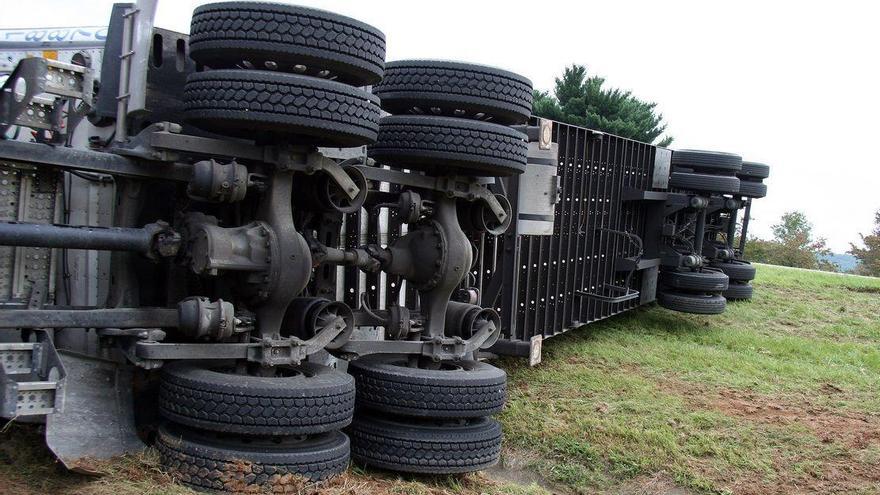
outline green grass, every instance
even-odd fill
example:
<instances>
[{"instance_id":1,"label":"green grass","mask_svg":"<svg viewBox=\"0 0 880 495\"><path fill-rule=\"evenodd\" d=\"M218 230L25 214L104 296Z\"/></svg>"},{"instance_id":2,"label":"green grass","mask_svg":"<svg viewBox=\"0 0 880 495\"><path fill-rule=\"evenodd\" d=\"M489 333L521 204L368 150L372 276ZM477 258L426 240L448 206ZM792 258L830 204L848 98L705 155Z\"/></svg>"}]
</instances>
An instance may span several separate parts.
<instances>
[{"instance_id":1,"label":"green grass","mask_svg":"<svg viewBox=\"0 0 880 495\"><path fill-rule=\"evenodd\" d=\"M543 364L531 369L522 360L506 359L497 363L509 372L509 402L500 418L504 426L506 471L460 477L415 477L376 472L353 466L344 477L300 492L330 495L360 493L407 495L497 494L544 495L551 493L833 493L880 494L880 300L880 280L759 265L754 301L730 304L725 315L706 317L670 312L654 305L591 325L544 343ZM106 476L97 479L66 473L55 464L32 427L14 426L0 434L0 493L36 494L41 493L113 495L140 494L192 494L162 473L153 452L107 463Z\"/></svg>"},{"instance_id":2,"label":"green grass","mask_svg":"<svg viewBox=\"0 0 880 495\"><path fill-rule=\"evenodd\" d=\"M879 428L880 413L880 280L759 266L754 301L731 304L724 315L713 317L687 315L651 307L592 325L545 343L543 363L534 370L515 360L503 361L510 375L510 400L502 418L509 443L513 448L540 451L549 461L534 464L547 477L581 493L607 489L635 476L663 474L678 485L699 492L723 492L745 486L764 487L766 492L793 483L810 483L842 459L876 467L879 435L867 447L854 449L845 444L848 433L840 431L840 442L821 438L816 425L829 420L836 428L835 418L867 417L866 430ZM821 409L819 419L797 421L798 412L808 415ZM749 417L752 406L760 407L757 420ZM859 478L843 481L859 488ZM773 415L794 417L773 421Z\"/></svg>"},{"instance_id":3,"label":"green grass","mask_svg":"<svg viewBox=\"0 0 880 495\"><path fill-rule=\"evenodd\" d=\"M194 495L198 493L174 482L173 478L163 471L157 452L151 448L139 454L90 463L90 468L102 474L98 476L76 474L63 469L44 445L40 426L23 424L8 424L0 430L0 494L35 495ZM492 478L480 473L457 476L426 476L404 475L381 471L374 471L352 464L346 473L333 479L318 483L304 482L292 492L283 492L299 495L354 495L359 494L384 495L480 495L489 493L503 495L550 495L547 491L533 483L518 483ZM268 488L246 493L263 494L277 493Z\"/></svg>"}]
</instances>

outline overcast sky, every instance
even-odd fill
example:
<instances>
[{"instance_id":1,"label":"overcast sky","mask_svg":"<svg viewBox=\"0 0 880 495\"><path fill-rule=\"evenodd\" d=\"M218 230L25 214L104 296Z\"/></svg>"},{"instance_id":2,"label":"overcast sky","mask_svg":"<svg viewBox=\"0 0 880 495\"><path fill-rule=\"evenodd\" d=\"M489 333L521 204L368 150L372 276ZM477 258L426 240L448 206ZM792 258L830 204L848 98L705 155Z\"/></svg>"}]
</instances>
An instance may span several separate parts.
<instances>
[{"instance_id":1,"label":"overcast sky","mask_svg":"<svg viewBox=\"0 0 880 495\"><path fill-rule=\"evenodd\" d=\"M568 63L586 64L590 73L605 76L608 84L631 90L638 97L657 102L675 139L672 147L737 152L746 159L770 164L769 197L754 202L752 232L765 237L783 212L796 209L806 212L818 235L826 237L832 250L844 253L859 234L871 231L874 211L880 208L880 32L880 2L664 1L466 1L298 0L299 4L323 8L360 19L381 29L387 37L387 61L408 58L453 59L500 66L530 77L538 89L552 89L554 79ZM112 2L103 0L7 0L0 27L106 25ZM188 33L192 7L205 2L189 0L161 0L155 25Z\"/></svg>"}]
</instances>

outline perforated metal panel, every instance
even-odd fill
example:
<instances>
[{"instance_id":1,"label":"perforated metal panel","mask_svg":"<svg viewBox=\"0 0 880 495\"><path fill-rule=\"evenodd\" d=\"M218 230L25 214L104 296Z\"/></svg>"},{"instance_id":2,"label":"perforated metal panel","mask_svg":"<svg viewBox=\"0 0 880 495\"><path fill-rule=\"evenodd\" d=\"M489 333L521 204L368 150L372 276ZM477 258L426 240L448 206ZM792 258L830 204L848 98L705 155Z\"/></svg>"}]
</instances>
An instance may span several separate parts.
<instances>
[{"instance_id":1,"label":"perforated metal panel","mask_svg":"<svg viewBox=\"0 0 880 495\"><path fill-rule=\"evenodd\" d=\"M56 219L56 214L58 207L58 177L55 172L3 163L0 163L0 220L40 223L53 223ZM50 275L54 266L55 260L51 249L47 248L1 246L0 251L0 301L23 303L30 299L33 287L39 287L51 293L54 289Z\"/></svg>"},{"instance_id":2,"label":"perforated metal panel","mask_svg":"<svg viewBox=\"0 0 880 495\"><path fill-rule=\"evenodd\" d=\"M558 146L557 174L561 190L560 201L556 204L554 228L551 236L520 235L509 231L503 238L486 240L480 273L484 290L484 304L491 302L502 315L504 338L527 343L533 336L540 335L546 338L636 307L641 303L640 298L618 303L605 302L578 293L610 294L610 286L623 286L628 272L616 270L617 259L635 257L638 249L624 237L601 229L610 229L644 235L646 217L643 203L623 201L622 194L625 189L650 190L656 150L654 146L569 125L553 123L553 140ZM642 274L635 271L629 287L637 291L642 289ZM518 189L520 177L509 180L508 193ZM499 271L502 281L493 280Z\"/></svg>"},{"instance_id":3,"label":"perforated metal panel","mask_svg":"<svg viewBox=\"0 0 880 495\"><path fill-rule=\"evenodd\" d=\"M557 151L556 176L560 196L552 209L552 233L548 235L526 235L516 221L503 236L482 235L471 239L480 252L467 284L479 288L483 306L495 308L502 315L502 340L523 343L527 348L535 336L546 338L636 307L646 301L643 297L615 303L598 300L578 293L608 294L611 286L625 286L628 270L622 270L618 260L636 257L638 249L623 236L610 233L606 229L629 232L644 237L647 203L624 200L625 190L663 190L652 187L657 148L648 144L560 123L552 123L553 149ZM350 305L358 307L360 293L367 293L366 300L374 308L405 302L412 309L417 303L416 294L397 278L374 274L365 275L353 268L340 269L338 294ZM407 230L386 210L366 209L345 217L340 244L350 248L370 242L390 243ZM527 176L505 178L491 186L494 192L504 192L511 201L516 212L523 211L518 204L522 189ZM633 291L652 290L654 270L635 272L628 285ZM382 184L382 191L397 191L397 185Z\"/></svg>"}]
</instances>

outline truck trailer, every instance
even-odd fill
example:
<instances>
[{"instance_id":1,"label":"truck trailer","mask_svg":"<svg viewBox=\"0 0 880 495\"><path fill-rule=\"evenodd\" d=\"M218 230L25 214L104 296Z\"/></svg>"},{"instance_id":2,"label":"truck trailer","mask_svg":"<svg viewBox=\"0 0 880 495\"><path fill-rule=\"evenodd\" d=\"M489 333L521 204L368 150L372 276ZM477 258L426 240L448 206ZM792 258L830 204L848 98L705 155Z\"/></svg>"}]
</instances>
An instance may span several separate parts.
<instances>
[{"instance_id":1,"label":"truck trailer","mask_svg":"<svg viewBox=\"0 0 880 495\"><path fill-rule=\"evenodd\" d=\"M200 491L234 491L244 485L290 484L293 475L317 481L345 472L350 460L372 467L412 473L462 473L485 469L499 460L502 426L491 417L505 406L506 374L488 361L510 354L540 363L542 340L654 302L671 310L710 315L723 312L729 300L751 299L754 267L742 258L752 200L764 196L769 168L731 153L669 149L532 115L533 84L524 76L490 66L435 60L385 61L385 34L364 22L321 10L282 4L243 2L210 3L194 9L189 35L154 27L156 0L114 4L107 27L13 30L0 32L0 268L0 417L45 424L46 445L68 469L87 470L90 461L155 447L174 478Z\"/></svg>"}]
</instances>

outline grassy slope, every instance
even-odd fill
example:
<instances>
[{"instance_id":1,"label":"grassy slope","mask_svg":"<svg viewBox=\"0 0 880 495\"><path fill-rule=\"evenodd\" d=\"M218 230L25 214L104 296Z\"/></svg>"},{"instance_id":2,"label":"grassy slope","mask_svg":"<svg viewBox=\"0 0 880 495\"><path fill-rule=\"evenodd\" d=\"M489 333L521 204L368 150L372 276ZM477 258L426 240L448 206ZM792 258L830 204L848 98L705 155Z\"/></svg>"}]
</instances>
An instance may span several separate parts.
<instances>
[{"instance_id":1,"label":"grassy slope","mask_svg":"<svg viewBox=\"0 0 880 495\"><path fill-rule=\"evenodd\" d=\"M510 375L510 401L501 418L505 426L507 450L505 463L515 466L502 474L528 480L541 478L554 485L553 493L880 493L880 307L880 280L760 266L754 302L733 304L722 317L691 316L651 307L599 323L544 343L544 364L532 370L518 360L502 360ZM38 437L30 430L15 426L0 436L0 493L60 493L77 494L192 493L172 485L152 454L110 463L108 476L98 480L60 472L43 449L34 449ZM533 495L549 493L533 484L524 486L479 475L457 478L411 478L353 468L346 476L317 488L305 488L302 493L385 493L421 495L498 493Z\"/></svg>"},{"instance_id":2,"label":"grassy slope","mask_svg":"<svg viewBox=\"0 0 880 495\"><path fill-rule=\"evenodd\" d=\"M581 493L611 488L631 477L668 478L673 484L699 492L768 493L815 492L880 493L880 396L880 280L760 266L754 302L733 304L720 318L685 315L652 307L601 323L545 344L544 365L533 371L512 360L505 363L511 376L509 405L503 415L510 447L540 451L545 460L535 465L546 476Z\"/></svg>"}]
</instances>

